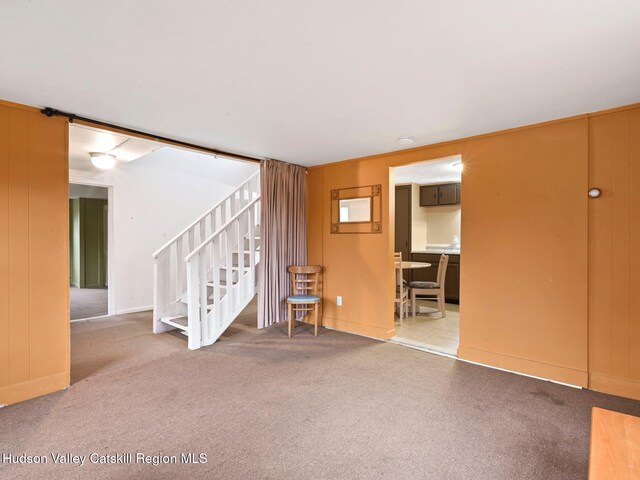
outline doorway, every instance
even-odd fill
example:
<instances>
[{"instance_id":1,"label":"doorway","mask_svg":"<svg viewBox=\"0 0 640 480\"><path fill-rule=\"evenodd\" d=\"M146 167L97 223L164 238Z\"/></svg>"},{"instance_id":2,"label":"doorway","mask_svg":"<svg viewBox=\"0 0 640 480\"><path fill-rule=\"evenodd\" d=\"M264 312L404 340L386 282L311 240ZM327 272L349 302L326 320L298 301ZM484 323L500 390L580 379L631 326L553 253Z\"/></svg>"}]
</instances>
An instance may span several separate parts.
<instances>
[{"instance_id":1,"label":"doorway","mask_svg":"<svg viewBox=\"0 0 640 480\"><path fill-rule=\"evenodd\" d=\"M462 204L461 200L462 156L453 156L394 168L395 188L394 252L401 254L402 268L398 270L394 264L396 283L395 336L392 341L413 347L456 356L459 343L459 324ZM438 303L438 294L443 298L442 303ZM412 298L415 297L415 314Z\"/></svg>"},{"instance_id":2,"label":"doorway","mask_svg":"<svg viewBox=\"0 0 640 480\"><path fill-rule=\"evenodd\" d=\"M108 273L109 257L108 253L109 243L109 192L107 187L69 183L69 253L70 317L72 321L109 315L109 278Z\"/></svg>"}]
</instances>

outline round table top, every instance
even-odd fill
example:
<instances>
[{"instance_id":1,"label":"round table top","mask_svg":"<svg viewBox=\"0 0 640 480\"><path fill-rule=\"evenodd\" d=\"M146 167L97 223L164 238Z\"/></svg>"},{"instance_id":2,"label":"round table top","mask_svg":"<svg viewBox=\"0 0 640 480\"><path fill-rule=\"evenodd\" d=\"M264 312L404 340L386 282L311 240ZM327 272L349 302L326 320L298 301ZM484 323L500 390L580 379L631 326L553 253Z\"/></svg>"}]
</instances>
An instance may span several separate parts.
<instances>
[{"instance_id":1,"label":"round table top","mask_svg":"<svg viewBox=\"0 0 640 480\"><path fill-rule=\"evenodd\" d=\"M402 261L402 269L408 269L423 268L430 267L433 265L430 263L423 262L407 261Z\"/></svg>"}]
</instances>

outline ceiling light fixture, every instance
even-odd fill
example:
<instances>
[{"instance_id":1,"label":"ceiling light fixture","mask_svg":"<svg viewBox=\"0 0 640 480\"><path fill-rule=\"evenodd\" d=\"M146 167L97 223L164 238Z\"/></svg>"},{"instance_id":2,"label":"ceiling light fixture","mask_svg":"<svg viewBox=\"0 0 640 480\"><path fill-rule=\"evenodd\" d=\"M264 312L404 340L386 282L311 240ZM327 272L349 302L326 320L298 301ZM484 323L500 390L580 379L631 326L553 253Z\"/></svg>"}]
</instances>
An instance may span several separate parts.
<instances>
[{"instance_id":1,"label":"ceiling light fixture","mask_svg":"<svg viewBox=\"0 0 640 480\"><path fill-rule=\"evenodd\" d=\"M457 162L452 164L452 168L457 171L462 172L463 170L463 166L462 162Z\"/></svg>"},{"instance_id":2,"label":"ceiling light fixture","mask_svg":"<svg viewBox=\"0 0 640 480\"><path fill-rule=\"evenodd\" d=\"M398 142L402 145L409 145L413 143L414 141L414 137L410 136L402 136L398 138Z\"/></svg>"},{"instance_id":3,"label":"ceiling light fixture","mask_svg":"<svg viewBox=\"0 0 640 480\"><path fill-rule=\"evenodd\" d=\"M107 170L115 167L116 159L115 155L108 154L96 152L91 152L90 155L92 164L96 167L103 170Z\"/></svg>"}]
</instances>

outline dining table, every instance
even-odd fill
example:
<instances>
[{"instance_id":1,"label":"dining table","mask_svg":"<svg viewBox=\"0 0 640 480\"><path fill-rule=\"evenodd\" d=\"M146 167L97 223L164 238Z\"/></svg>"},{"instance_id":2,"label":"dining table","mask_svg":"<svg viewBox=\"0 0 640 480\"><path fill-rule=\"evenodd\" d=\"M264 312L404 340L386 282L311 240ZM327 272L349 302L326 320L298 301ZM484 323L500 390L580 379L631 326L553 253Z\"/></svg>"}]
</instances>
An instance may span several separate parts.
<instances>
[{"instance_id":1,"label":"dining table","mask_svg":"<svg viewBox=\"0 0 640 480\"><path fill-rule=\"evenodd\" d=\"M425 268L430 267L433 265L430 263L425 262L407 261L402 261L401 264L402 269L410 269Z\"/></svg>"}]
</instances>

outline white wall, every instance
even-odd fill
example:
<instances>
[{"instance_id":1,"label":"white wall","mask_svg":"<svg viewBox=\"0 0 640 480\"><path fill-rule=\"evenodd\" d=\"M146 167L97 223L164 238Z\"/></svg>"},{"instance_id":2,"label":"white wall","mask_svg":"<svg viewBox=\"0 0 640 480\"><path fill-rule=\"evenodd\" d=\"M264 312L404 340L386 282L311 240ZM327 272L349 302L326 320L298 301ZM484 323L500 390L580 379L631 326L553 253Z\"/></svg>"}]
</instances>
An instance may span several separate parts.
<instances>
[{"instance_id":1,"label":"white wall","mask_svg":"<svg viewBox=\"0 0 640 480\"><path fill-rule=\"evenodd\" d=\"M421 207L426 213L427 233L427 244L450 244L454 235L460 237L461 213L461 205L447 205L449 206Z\"/></svg>"},{"instance_id":2,"label":"white wall","mask_svg":"<svg viewBox=\"0 0 640 480\"><path fill-rule=\"evenodd\" d=\"M85 185L81 185L70 183L69 188L69 198L82 198L103 199L108 200L108 189L103 187L91 186Z\"/></svg>"},{"instance_id":3,"label":"white wall","mask_svg":"<svg viewBox=\"0 0 640 480\"><path fill-rule=\"evenodd\" d=\"M70 170L70 182L77 183L84 181L112 186L112 243L110 251L110 287L114 293L112 313L116 314L151 308L153 301L153 261L151 255L181 230L227 195L259 168L258 164L239 162L169 147L165 147L135 161L117 166L112 170L98 173L75 170Z\"/></svg>"}]
</instances>

